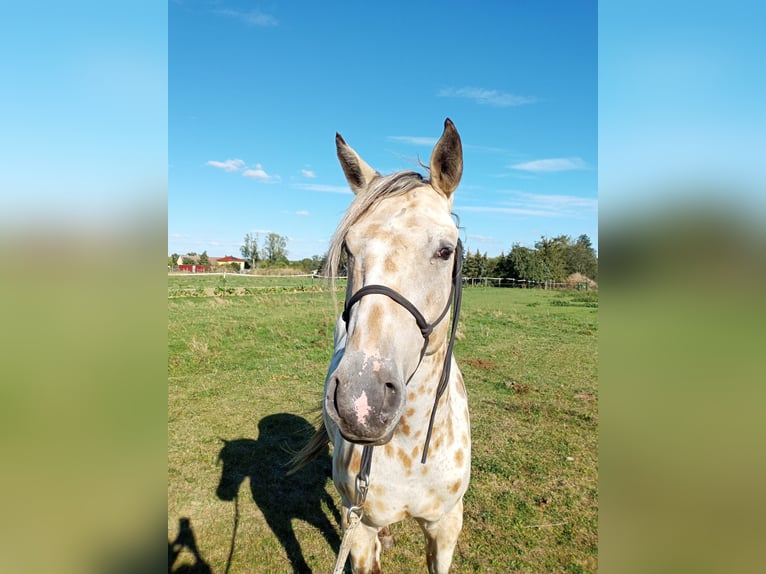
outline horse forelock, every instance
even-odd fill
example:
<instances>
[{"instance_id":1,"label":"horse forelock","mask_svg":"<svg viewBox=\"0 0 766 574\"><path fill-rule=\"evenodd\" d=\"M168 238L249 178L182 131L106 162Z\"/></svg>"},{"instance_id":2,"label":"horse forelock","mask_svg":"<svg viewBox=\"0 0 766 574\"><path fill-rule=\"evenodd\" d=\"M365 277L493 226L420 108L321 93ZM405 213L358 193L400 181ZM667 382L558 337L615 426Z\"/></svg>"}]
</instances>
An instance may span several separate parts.
<instances>
[{"instance_id":1,"label":"horse forelock","mask_svg":"<svg viewBox=\"0 0 766 574\"><path fill-rule=\"evenodd\" d=\"M392 174L377 177L371 181L367 189L357 194L341 220L331 240L328 255L326 271L332 283L337 279L346 237L351 227L359 221L367 212L386 198L400 196L405 194L418 187L429 184L429 180L425 179L421 174L413 171L403 171Z\"/></svg>"}]
</instances>

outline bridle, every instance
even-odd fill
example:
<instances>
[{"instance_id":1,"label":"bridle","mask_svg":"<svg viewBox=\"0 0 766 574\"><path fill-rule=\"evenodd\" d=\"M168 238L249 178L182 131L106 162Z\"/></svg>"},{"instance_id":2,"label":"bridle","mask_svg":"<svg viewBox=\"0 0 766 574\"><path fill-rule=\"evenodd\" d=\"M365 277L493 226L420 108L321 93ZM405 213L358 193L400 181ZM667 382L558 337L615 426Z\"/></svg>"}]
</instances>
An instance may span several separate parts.
<instances>
[{"instance_id":1,"label":"bridle","mask_svg":"<svg viewBox=\"0 0 766 574\"><path fill-rule=\"evenodd\" d=\"M433 322L429 323L417 307L401 294L387 286L375 284L367 285L362 287L346 300L342 316L348 330L351 308L365 296L373 294L385 295L406 309L414 318L420 330L424 340L417 366L406 382L407 385L421 364L429 343L429 338L435 328L448 314L450 307L453 307L451 331L441 376L437 387L434 404L431 413L422 456L421 463L425 465L438 403L449 381L451 368L451 363L462 298L462 242L458 240L454 253L450 295L442 312ZM365 446L365 450L370 449L369 454L362 458L368 462L367 474L369 474L369 463L371 459L371 446ZM362 468L360 474L366 469Z\"/></svg>"}]
</instances>

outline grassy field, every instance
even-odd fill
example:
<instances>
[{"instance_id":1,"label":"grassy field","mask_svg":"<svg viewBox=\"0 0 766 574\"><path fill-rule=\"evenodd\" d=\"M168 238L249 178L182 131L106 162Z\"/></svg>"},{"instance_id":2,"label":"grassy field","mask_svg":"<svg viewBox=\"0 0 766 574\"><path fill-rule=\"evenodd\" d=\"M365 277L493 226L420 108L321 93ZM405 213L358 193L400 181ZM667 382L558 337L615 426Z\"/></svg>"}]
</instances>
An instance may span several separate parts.
<instances>
[{"instance_id":1,"label":"grassy field","mask_svg":"<svg viewBox=\"0 0 766 574\"><path fill-rule=\"evenodd\" d=\"M309 278L236 296L220 290L218 296L204 296L197 288L215 289L221 277L203 279L213 284L192 284L200 278L169 278L168 325L168 539L176 539L183 518L181 541L188 543L193 532L198 557L185 548L174 564L177 573L202 560L214 574L261 572L330 572L339 543L339 500L329 476L329 452L307 469L291 477L283 476L289 449L300 448L313 428L330 354L335 314L330 293ZM595 572L597 568L597 293L487 288L467 288L464 297L456 354L468 387L473 443L472 481L465 498L465 522L453 564L453 572ZM425 551L421 531L412 520L393 525L396 547L383 553L383 570L390 573L425 572ZM253 279L227 275L227 288L239 282Z\"/></svg>"}]
</instances>

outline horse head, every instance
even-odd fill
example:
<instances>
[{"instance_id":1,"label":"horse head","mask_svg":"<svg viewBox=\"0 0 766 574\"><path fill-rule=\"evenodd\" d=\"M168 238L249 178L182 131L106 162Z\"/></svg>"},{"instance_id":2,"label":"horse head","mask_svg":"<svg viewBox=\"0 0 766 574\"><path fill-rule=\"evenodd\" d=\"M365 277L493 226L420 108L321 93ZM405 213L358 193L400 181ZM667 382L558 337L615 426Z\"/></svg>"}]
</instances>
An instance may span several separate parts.
<instances>
[{"instance_id":1,"label":"horse head","mask_svg":"<svg viewBox=\"0 0 766 574\"><path fill-rule=\"evenodd\" d=\"M430 179L413 172L403 172L381 177L337 134L336 141L338 158L355 197L333 238L329 254L330 269L335 271L344 252L348 262L348 283L345 308L338 327L345 342L342 355L331 367L325 386L324 410L347 440L362 444L384 444L390 440L407 405L407 386L425 357L444 350L450 322L442 320L449 312L453 278L460 259L458 229L451 215L453 195L462 175L462 145L454 124L447 118L443 133L433 150L430 160Z\"/></svg>"}]
</instances>

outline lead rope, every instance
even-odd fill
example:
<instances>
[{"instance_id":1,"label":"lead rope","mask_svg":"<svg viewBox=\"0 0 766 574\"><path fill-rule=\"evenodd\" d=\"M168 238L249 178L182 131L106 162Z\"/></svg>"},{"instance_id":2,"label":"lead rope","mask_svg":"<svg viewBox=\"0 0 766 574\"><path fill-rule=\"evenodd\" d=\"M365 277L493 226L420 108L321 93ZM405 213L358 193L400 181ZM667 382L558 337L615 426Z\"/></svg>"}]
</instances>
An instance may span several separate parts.
<instances>
[{"instance_id":1,"label":"lead rope","mask_svg":"<svg viewBox=\"0 0 766 574\"><path fill-rule=\"evenodd\" d=\"M369 485L369 477L371 465L373 448L372 446L364 446L362 456L359 473L357 474L355 488L355 504L348 509L347 514L347 525L343 532L343 536L333 572L333 574L342 574L351 548L351 540L352 534L361 521L364 514L364 505Z\"/></svg>"}]
</instances>

